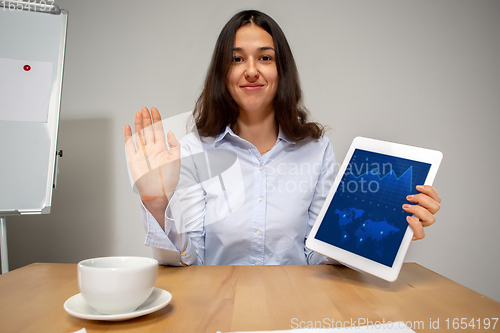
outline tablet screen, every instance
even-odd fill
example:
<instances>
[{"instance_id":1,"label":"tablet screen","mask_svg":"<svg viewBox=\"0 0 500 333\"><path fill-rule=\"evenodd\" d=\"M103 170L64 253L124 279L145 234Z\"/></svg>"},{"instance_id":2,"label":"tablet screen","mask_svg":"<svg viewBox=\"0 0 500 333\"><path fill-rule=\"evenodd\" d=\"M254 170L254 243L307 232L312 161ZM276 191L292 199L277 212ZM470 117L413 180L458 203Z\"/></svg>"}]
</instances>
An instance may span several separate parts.
<instances>
[{"instance_id":1,"label":"tablet screen","mask_svg":"<svg viewBox=\"0 0 500 333\"><path fill-rule=\"evenodd\" d=\"M315 238L322 241L359 255L387 266L392 267L408 225L405 217L412 215L402 209L402 204L409 203L406 199L406 195L419 193L415 187L424 184L431 164L358 149L354 152L317 232Z\"/></svg>"}]
</instances>

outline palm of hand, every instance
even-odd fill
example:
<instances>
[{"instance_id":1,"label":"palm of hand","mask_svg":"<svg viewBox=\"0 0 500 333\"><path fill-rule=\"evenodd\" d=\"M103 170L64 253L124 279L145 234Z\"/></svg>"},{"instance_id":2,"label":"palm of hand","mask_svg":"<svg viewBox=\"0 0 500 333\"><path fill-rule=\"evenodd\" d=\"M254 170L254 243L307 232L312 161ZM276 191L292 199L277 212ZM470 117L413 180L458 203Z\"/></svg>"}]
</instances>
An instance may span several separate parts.
<instances>
[{"instance_id":1,"label":"palm of hand","mask_svg":"<svg viewBox=\"0 0 500 333\"><path fill-rule=\"evenodd\" d=\"M146 120L142 126L138 126L137 115L136 118L136 132L134 136L137 148L132 139L130 127L125 127L125 136L128 158L128 163L135 187L141 196L156 197L167 196L174 192L179 179L180 167L180 161L179 156L180 149L179 144L171 132L168 135L170 147L170 152L167 146L161 123L161 119L156 109L152 109L155 122L152 126Z\"/></svg>"}]
</instances>

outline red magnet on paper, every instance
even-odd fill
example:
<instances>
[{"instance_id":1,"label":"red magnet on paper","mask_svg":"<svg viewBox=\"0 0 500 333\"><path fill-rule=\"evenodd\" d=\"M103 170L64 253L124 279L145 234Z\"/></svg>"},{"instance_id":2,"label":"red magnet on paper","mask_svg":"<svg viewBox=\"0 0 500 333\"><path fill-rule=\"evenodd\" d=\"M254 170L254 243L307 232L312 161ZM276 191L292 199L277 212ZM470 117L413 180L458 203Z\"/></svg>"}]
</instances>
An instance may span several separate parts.
<instances>
[{"instance_id":1,"label":"red magnet on paper","mask_svg":"<svg viewBox=\"0 0 500 333\"><path fill-rule=\"evenodd\" d=\"M30 71L31 70L31 66L27 65L26 65L22 68L26 71Z\"/></svg>"}]
</instances>

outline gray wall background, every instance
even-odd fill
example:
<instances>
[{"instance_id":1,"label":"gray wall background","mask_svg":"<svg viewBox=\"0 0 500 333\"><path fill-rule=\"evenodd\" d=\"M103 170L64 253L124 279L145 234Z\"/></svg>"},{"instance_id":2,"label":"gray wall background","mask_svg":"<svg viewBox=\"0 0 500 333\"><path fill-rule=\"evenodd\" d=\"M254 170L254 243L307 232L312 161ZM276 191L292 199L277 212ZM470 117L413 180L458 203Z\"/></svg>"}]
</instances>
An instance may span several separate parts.
<instances>
[{"instance_id":1,"label":"gray wall background","mask_svg":"<svg viewBox=\"0 0 500 333\"><path fill-rule=\"evenodd\" d=\"M434 185L444 199L436 224L426 230L427 238L412 244L406 261L413 261L500 302L499 274L500 235L496 199L500 183L498 173L499 162L500 86L500 1L423 0L285 1L253 1L250 5L271 15L284 30L296 57L307 105L314 119L330 127L328 134L335 146L338 160L342 161L353 137L364 136L440 150L444 153L444 159ZM8 240L11 270L35 262L75 262L94 256L127 255L152 256L151 250L143 245L145 233L141 224L138 197L132 192L128 178L124 151L123 125L133 123L133 114L143 106L156 106L165 118L191 110L200 91L218 33L229 18L238 11L250 7L247 1L199 1L57 0L59 7L69 10L69 18L59 142L59 149L64 149L57 188L54 192L52 214L43 216L8 217Z\"/></svg>"}]
</instances>

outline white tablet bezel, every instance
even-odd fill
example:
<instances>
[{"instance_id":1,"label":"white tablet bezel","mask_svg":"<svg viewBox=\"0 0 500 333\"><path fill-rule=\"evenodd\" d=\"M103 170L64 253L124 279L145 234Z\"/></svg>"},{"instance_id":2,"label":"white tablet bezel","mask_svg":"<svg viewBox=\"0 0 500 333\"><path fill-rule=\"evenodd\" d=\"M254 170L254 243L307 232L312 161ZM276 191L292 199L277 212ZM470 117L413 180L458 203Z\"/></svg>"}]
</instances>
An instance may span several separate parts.
<instances>
[{"instance_id":1,"label":"white tablet bezel","mask_svg":"<svg viewBox=\"0 0 500 333\"><path fill-rule=\"evenodd\" d=\"M306 241L306 246L310 249L332 258L351 268L365 272L374 275L391 282L396 280L400 271L409 246L413 237L413 232L412 227L408 226L400 246L392 267L389 267L338 247L324 242L315 238L317 232L320 226L347 168L355 149L359 149L406 159L427 163L431 165L430 169L425 181L424 185L432 185L436 175L443 156L440 151L433 150L366 138L362 137L356 137L353 141L338 173L331 189Z\"/></svg>"}]
</instances>

